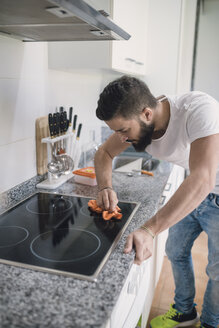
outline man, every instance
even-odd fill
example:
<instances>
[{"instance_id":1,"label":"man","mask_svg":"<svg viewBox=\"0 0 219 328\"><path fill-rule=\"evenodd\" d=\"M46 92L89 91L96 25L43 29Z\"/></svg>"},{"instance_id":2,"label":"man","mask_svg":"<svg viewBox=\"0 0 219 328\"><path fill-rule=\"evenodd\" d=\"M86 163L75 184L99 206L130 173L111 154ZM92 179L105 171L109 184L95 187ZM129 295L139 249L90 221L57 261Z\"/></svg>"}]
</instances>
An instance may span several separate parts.
<instances>
[{"instance_id":1,"label":"man","mask_svg":"<svg viewBox=\"0 0 219 328\"><path fill-rule=\"evenodd\" d=\"M216 327L219 323L219 165L219 107L217 101L208 95L200 92L191 92L178 96L168 96L157 100L151 93L145 83L133 77L124 76L107 85L99 97L96 114L99 119L104 120L109 127L115 131L99 149L95 157L95 167L99 189L97 197L98 205L105 209L113 211L118 201L112 186L112 158L127 148L131 143L137 151L146 151L155 157L175 163L189 169L190 173L166 205L161 209L141 227L128 236L124 252L129 253L135 245L136 253L135 263L139 264L152 255L153 237L165 229L170 228L166 248L166 252L171 262L176 287L174 303L166 314L153 319L150 324L152 328L188 326L197 322L199 318L195 308L194 299L195 294L194 279L191 256L191 249L194 241L203 230L208 234L209 260L207 271L209 279L204 298L200 327Z\"/></svg>"}]
</instances>

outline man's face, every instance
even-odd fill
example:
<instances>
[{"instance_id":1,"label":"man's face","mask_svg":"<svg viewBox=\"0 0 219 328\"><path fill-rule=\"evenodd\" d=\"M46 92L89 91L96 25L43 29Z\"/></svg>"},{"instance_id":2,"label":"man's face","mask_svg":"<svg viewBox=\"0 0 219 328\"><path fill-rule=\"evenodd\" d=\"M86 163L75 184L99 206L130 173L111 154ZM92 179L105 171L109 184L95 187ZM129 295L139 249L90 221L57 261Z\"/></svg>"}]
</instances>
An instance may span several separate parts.
<instances>
[{"instance_id":1,"label":"man's face","mask_svg":"<svg viewBox=\"0 0 219 328\"><path fill-rule=\"evenodd\" d=\"M147 124L137 117L138 118L129 119L125 119L121 117L117 117L109 121L106 121L107 125L118 134L119 137L122 142L126 142L131 143L137 152L141 152L145 150L145 149L152 141L152 137L154 130L154 125L153 123Z\"/></svg>"}]
</instances>

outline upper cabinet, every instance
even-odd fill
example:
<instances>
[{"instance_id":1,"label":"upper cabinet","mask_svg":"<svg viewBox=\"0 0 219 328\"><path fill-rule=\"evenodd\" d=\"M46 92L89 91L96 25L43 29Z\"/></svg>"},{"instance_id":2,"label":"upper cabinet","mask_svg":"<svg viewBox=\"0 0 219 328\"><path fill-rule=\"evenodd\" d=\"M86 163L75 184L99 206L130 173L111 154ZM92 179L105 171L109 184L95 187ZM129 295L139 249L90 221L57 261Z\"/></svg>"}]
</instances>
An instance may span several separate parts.
<instances>
[{"instance_id":1,"label":"upper cabinet","mask_svg":"<svg viewBox=\"0 0 219 328\"><path fill-rule=\"evenodd\" d=\"M146 71L146 58L147 28L148 0L139 0L135 1L131 0L86 0L86 2L98 10L103 10L106 14L107 12L116 24L117 24L131 35L130 40L104 41L96 41L52 42L48 44L49 68L54 69L66 70L86 68L87 69L110 69L125 73L137 75L145 75Z\"/></svg>"}]
</instances>

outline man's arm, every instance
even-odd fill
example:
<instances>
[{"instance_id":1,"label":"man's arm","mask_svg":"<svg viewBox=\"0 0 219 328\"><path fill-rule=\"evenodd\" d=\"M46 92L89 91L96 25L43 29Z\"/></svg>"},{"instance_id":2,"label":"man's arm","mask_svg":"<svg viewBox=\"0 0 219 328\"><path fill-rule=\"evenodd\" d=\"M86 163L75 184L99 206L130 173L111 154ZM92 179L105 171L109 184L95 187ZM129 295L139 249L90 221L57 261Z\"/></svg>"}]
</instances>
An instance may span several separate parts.
<instances>
[{"instance_id":1,"label":"man's arm","mask_svg":"<svg viewBox=\"0 0 219 328\"><path fill-rule=\"evenodd\" d=\"M107 210L113 211L118 202L116 194L113 190L112 185L112 159L117 155L126 149L130 144L122 142L117 133L115 133L109 137L104 144L100 147L96 153L95 158L95 169L98 186L99 191L97 197L97 201L98 205Z\"/></svg>"},{"instance_id":2,"label":"man's arm","mask_svg":"<svg viewBox=\"0 0 219 328\"><path fill-rule=\"evenodd\" d=\"M157 234L166 229L174 225L194 210L206 197L212 190L215 184L216 173L219 161L219 134L216 134L195 140L191 145L189 162L190 170L190 174L184 181L165 206L158 211L150 220L146 222L144 226L150 229L153 234ZM140 263L151 255L152 245L152 237L145 231L139 229L128 236L125 252L130 252L134 243L136 247L136 263L140 264Z\"/></svg>"}]
</instances>

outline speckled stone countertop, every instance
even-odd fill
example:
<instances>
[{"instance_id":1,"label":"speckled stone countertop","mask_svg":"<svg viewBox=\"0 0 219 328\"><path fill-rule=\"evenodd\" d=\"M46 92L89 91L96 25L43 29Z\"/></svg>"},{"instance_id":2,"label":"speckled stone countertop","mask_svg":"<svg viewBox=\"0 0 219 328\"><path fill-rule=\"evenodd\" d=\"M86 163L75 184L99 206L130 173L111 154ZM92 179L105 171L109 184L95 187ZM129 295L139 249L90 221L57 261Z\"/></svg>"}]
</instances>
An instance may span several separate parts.
<instances>
[{"instance_id":1,"label":"speckled stone countertop","mask_svg":"<svg viewBox=\"0 0 219 328\"><path fill-rule=\"evenodd\" d=\"M0 328L48 327L62 328L94 328L105 327L118 298L134 259L134 252L128 255L123 254L123 250L128 234L146 221L154 214L158 207L159 201L168 178L171 171L172 166L166 162L162 162L154 172L154 177L150 177L145 175L129 177L121 173L113 173L113 184L114 188L117 193L119 200L141 202L141 204L103 269L99 275L96 282L90 282L71 278L63 276L40 272L8 265L0 264ZM35 178L0 195L0 212L4 211L30 195L36 192L35 185L39 178ZM84 186L74 183L74 179L71 179L62 186L54 191L58 193L96 197L97 187Z\"/></svg>"}]
</instances>

